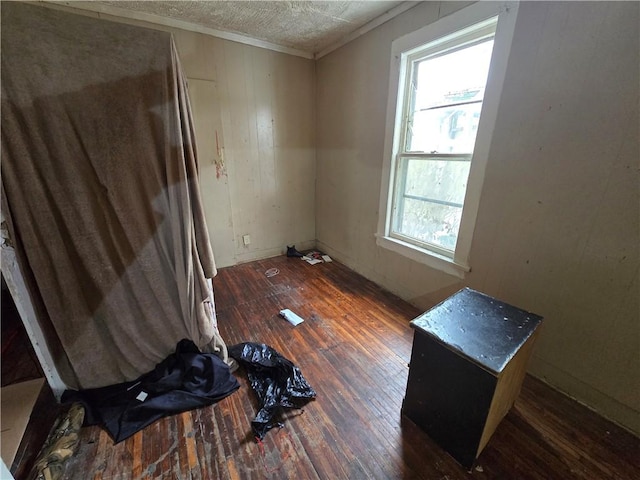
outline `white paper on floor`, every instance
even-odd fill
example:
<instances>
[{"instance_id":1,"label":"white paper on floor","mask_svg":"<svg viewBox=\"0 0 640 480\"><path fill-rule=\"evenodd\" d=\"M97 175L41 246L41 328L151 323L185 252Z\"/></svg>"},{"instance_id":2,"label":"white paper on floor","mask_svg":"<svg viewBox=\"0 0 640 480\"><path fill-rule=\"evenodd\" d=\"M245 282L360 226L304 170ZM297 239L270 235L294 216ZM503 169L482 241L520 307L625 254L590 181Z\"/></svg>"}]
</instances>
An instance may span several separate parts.
<instances>
[{"instance_id":1,"label":"white paper on floor","mask_svg":"<svg viewBox=\"0 0 640 480\"><path fill-rule=\"evenodd\" d=\"M296 326L304 321L302 318L288 309L284 309L280 311L280 315L288 321L294 326Z\"/></svg>"}]
</instances>

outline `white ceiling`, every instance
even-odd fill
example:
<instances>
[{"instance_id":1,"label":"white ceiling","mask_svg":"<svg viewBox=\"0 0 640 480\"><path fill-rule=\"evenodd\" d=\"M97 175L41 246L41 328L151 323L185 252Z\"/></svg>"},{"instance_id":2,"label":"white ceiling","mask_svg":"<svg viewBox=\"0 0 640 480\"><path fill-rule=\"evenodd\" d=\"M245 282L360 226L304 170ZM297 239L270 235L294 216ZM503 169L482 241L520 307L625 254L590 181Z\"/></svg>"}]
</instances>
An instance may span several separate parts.
<instances>
[{"instance_id":1,"label":"white ceiling","mask_svg":"<svg viewBox=\"0 0 640 480\"><path fill-rule=\"evenodd\" d=\"M117 1L60 2L70 7L96 11L195 30L225 37L224 33L231 33L231 39L259 45L311 58L338 46L369 27L373 27L414 6L416 2L388 1L237 1L216 0L200 1Z\"/></svg>"}]
</instances>

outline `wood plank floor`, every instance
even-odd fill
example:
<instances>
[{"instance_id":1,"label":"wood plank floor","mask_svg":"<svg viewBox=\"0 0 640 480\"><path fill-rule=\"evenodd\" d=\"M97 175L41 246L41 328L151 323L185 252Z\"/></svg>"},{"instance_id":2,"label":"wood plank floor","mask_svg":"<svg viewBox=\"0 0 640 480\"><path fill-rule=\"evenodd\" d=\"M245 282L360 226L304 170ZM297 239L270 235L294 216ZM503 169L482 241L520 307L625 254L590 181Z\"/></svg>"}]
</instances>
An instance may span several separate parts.
<instances>
[{"instance_id":1,"label":"wood plank floor","mask_svg":"<svg viewBox=\"0 0 640 480\"><path fill-rule=\"evenodd\" d=\"M251 435L250 423L256 411L256 401L242 371L237 372L242 389L214 406L163 419L115 447L107 435L96 426L81 430L79 453L66 465L65 478L70 479L389 479L637 479L640 469L640 440L531 377L527 377L521 395L477 461L477 467L469 473L431 441L419 428L399 415L406 385L413 332L407 323L421 312L336 262L311 266L298 259L278 257L220 270L214 282L220 330L228 345L246 341L265 342L296 363L318 395L304 410L287 412L284 428L267 433L263 452ZM289 308L307 320L295 328L277 315L282 308ZM264 272L277 267L279 274L268 279Z\"/></svg>"},{"instance_id":2,"label":"wood plank floor","mask_svg":"<svg viewBox=\"0 0 640 480\"><path fill-rule=\"evenodd\" d=\"M43 377L43 373L14 302L8 290L3 288L1 292L1 343L2 347L0 364L1 368L0 382L1 386L5 386Z\"/></svg>"}]
</instances>

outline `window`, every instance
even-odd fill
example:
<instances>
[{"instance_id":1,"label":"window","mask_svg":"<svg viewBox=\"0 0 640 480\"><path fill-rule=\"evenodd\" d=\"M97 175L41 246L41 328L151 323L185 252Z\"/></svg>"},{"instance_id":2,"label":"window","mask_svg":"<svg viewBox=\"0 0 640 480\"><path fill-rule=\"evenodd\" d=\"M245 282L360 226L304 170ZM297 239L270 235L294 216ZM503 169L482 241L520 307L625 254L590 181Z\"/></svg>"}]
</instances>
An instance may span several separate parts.
<instances>
[{"instance_id":1,"label":"window","mask_svg":"<svg viewBox=\"0 0 640 480\"><path fill-rule=\"evenodd\" d=\"M393 43L387 134L385 146L385 171L381 199L381 218L377 243L420 261L457 275L469 270L468 255L493 125L513 29L516 5L485 5L481 2L458 12ZM503 18L509 16L509 26L503 27Z\"/></svg>"}]
</instances>

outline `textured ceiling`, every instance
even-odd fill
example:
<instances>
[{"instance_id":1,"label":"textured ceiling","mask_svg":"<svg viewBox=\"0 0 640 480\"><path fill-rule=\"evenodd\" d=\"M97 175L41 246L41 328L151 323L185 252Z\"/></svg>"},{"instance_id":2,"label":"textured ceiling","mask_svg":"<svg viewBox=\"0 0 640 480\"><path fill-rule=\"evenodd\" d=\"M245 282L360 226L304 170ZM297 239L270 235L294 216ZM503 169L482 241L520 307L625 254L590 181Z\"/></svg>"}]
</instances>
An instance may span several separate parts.
<instances>
[{"instance_id":1,"label":"textured ceiling","mask_svg":"<svg viewBox=\"0 0 640 480\"><path fill-rule=\"evenodd\" d=\"M81 8L94 9L100 5L177 20L208 28L235 33L313 54L318 52L338 42L351 33L390 10L406 2L396 1L211 1L107 1L66 3L71 6L78 6L85 3Z\"/></svg>"}]
</instances>

